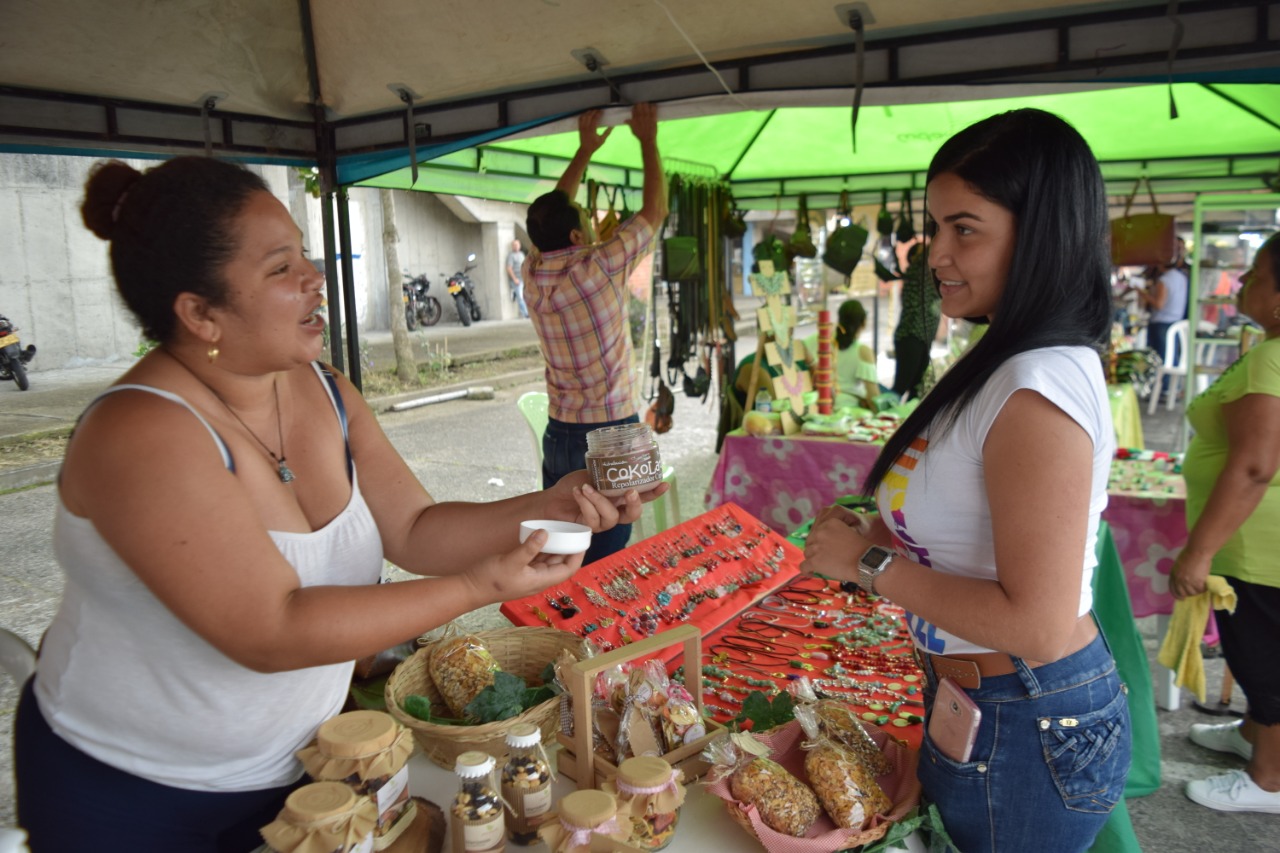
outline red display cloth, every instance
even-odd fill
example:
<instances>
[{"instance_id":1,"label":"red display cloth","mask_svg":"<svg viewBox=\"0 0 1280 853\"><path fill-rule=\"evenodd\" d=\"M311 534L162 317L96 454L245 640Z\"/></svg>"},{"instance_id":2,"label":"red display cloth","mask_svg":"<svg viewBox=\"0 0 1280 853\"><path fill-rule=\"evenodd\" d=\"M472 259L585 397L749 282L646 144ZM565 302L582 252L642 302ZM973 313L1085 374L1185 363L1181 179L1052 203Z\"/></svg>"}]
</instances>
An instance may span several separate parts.
<instances>
[{"instance_id":1,"label":"red display cloth","mask_svg":"<svg viewBox=\"0 0 1280 853\"><path fill-rule=\"evenodd\" d=\"M796 576L803 553L782 536L734 504L725 504L582 568L572 580L544 593L502 603L499 610L517 627L547 624L534 609L547 616L552 627L587 637L606 650L624 645L623 630L632 641L646 636L643 620L656 616L656 630L684 621L698 626L704 637ZM633 600L615 600L606 588L620 573L639 593ZM548 595L558 599L567 594L578 611L567 619L549 604ZM718 592L724 594L699 601L685 620L675 615L693 594ZM584 586L606 599L609 608L600 607L588 598ZM675 588L690 572L705 568L705 575ZM662 657L668 663L681 652L677 644ZM670 593L670 601L663 605L660 593ZM583 632L590 623L598 627L593 631Z\"/></svg>"},{"instance_id":2,"label":"red display cloth","mask_svg":"<svg viewBox=\"0 0 1280 853\"><path fill-rule=\"evenodd\" d=\"M924 676L916 662L903 611L885 600L869 597L859 590L844 594L837 583L804 575L762 602L764 606L743 612L703 639L702 699L714 719L724 724L737 715L750 691L770 692L768 687L754 682L769 681L782 691L801 678L808 677L822 695L845 702L862 721L880 726L915 749L922 738ZM883 627L859 637L873 621ZM741 646L757 647L766 643L765 652L744 650ZM716 671L727 670L732 676L725 678Z\"/></svg>"}]
</instances>

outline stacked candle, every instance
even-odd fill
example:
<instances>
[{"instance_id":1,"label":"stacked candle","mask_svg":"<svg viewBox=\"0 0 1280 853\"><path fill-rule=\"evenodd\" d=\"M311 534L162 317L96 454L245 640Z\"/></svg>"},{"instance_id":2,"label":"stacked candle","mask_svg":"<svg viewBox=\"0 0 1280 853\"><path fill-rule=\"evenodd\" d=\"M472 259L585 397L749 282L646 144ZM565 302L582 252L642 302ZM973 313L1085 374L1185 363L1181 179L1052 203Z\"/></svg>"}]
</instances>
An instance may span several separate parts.
<instances>
[{"instance_id":1,"label":"stacked candle","mask_svg":"<svg viewBox=\"0 0 1280 853\"><path fill-rule=\"evenodd\" d=\"M814 384L818 393L818 414L830 414L832 410L833 393L832 384L832 336L833 330L830 310L820 310L818 314L818 352L816 366L814 370Z\"/></svg>"}]
</instances>

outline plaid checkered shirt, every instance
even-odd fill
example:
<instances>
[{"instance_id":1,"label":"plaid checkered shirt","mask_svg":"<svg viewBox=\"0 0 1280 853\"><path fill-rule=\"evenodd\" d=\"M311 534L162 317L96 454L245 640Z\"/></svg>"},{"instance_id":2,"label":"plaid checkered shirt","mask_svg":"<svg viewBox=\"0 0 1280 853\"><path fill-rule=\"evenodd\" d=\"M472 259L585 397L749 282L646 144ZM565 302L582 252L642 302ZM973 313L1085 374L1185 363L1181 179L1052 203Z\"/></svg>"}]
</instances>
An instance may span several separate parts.
<instances>
[{"instance_id":1,"label":"plaid checkered shirt","mask_svg":"<svg viewBox=\"0 0 1280 853\"><path fill-rule=\"evenodd\" d=\"M636 396L631 369L632 344L630 336L628 279L652 247L655 231L643 217L634 216L621 225L611 239L599 244L566 248L542 254L532 251L524 264L524 296L547 363L546 376L550 417L565 423L591 424L618 420L636 414Z\"/></svg>"}]
</instances>

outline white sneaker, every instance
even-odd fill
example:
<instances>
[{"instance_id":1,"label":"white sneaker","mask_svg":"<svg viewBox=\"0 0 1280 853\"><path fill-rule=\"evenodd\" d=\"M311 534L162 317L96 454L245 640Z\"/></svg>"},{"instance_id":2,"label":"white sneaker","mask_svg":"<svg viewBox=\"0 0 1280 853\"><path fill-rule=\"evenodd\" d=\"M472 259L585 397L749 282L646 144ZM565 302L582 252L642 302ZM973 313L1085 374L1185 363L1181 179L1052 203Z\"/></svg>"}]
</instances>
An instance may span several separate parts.
<instances>
[{"instance_id":1,"label":"white sneaker","mask_svg":"<svg viewBox=\"0 0 1280 853\"><path fill-rule=\"evenodd\" d=\"M1192 801L1209 808L1222 811L1280 813L1280 792L1269 792L1262 789L1243 770L1231 770L1224 774L1190 782L1186 785L1186 794Z\"/></svg>"},{"instance_id":2,"label":"white sneaker","mask_svg":"<svg viewBox=\"0 0 1280 853\"><path fill-rule=\"evenodd\" d=\"M1253 747L1243 736L1240 731L1242 723L1238 721L1224 724L1192 724L1188 738L1195 744L1214 751L1226 753L1233 753L1247 760L1252 759Z\"/></svg>"}]
</instances>

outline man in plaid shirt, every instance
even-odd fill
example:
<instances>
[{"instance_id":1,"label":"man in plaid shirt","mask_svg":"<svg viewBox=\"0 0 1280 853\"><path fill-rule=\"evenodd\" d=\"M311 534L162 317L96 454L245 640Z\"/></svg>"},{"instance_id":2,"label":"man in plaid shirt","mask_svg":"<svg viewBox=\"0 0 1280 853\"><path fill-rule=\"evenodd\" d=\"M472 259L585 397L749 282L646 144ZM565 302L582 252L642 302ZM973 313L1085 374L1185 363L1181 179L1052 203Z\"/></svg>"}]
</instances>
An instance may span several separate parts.
<instances>
[{"instance_id":1,"label":"man in plaid shirt","mask_svg":"<svg viewBox=\"0 0 1280 853\"><path fill-rule=\"evenodd\" d=\"M604 242L598 242L590 214L575 200L588 163L613 130L599 131L600 111L588 111L579 117L580 146L554 190L534 200L528 211L526 229L534 248L524 264L524 295L545 359L550 421L543 438L543 486L550 487L566 474L585 467L586 435L596 428L638 422L635 390L632 376L628 278L653 246L654 238L667 215L666 183L657 146L657 110L652 104L637 104L628 123L641 148L644 175L642 208ZM584 564L626 548L631 525L620 525L594 536ZM626 502L640 503L634 490L625 496Z\"/></svg>"}]
</instances>

